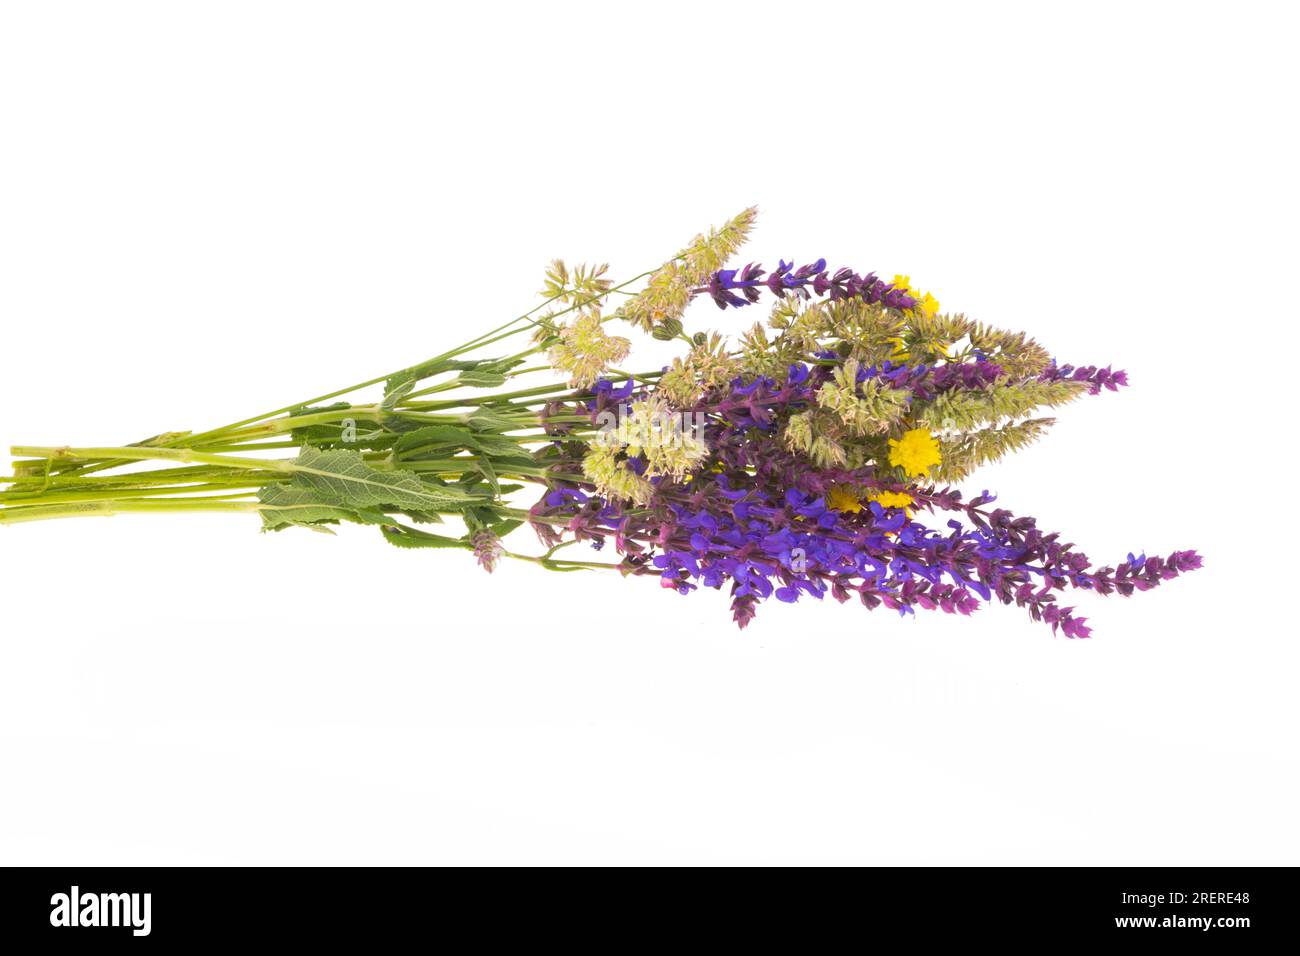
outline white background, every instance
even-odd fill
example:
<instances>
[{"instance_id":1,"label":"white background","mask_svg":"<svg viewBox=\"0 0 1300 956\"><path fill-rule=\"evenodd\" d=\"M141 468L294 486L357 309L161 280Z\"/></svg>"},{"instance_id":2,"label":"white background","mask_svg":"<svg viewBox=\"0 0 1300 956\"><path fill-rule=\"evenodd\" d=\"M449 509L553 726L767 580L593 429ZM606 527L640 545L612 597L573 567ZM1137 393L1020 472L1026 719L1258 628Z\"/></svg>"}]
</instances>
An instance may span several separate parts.
<instances>
[{"instance_id":1,"label":"white background","mask_svg":"<svg viewBox=\"0 0 1300 956\"><path fill-rule=\"evenodd\" d=\"M1015 608L989 607L970 620L827 605L767 606L745 633L732 628L723 594L675 596L648 582L507 566L490 578L461 553L396 551L367 529L260 536L253 518L130 516L0 527L0 863L866 863L1297 864L1296 648L1291 406L1296 352L1294 30L1285 4L902 5L647 4L13 3L0 4L0 442L118 444L164 430L210 426L414 363L531 306L547 259L609 260L620 277L662 262L696 232L755 202L763 215L745 258L815 260L910 276L950 309L1034 334L1064 361L1125 366L1134 386L1071 406L1047 439L969 481L1078 543L1100 562L1194 546L1206 556L1205 570L1133 600L1079 597L1095 638L1059 639ZM736 331L758 318L702 303L688 325Z\"/></svg>"}]
</instances>

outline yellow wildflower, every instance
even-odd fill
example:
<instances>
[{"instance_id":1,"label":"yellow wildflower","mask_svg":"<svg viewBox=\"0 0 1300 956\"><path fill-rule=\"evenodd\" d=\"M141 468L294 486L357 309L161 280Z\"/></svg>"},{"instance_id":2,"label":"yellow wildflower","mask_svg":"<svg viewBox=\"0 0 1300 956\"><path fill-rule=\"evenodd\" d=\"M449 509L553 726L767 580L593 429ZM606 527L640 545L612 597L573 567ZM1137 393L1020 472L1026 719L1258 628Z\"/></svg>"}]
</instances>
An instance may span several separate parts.
<instances>
[{"instance_id":1,"label":"yellow wildflower","mask_svg":"<svg viewBox=\"0 0 1300 956\"><path fill-rule=\"evenodd\" d=\"M852 485L838 484L831 487L825 497L827 507L842 512L858 513L862 510L859 490Z\"/></svg>"},{"instance_id":2,"label":"yellow wildflower","mask_svg":"<svg viewBox=\"0 0 1300 956\"><path fill-rule=\"evenodd\" d=\"M926 318L931 318L939 312L939 302L930 292L922 293L910 285L910 276L902 275L895 275L892 284L896 288L918 299L917 311Z\"/></svg>"},{"instance_id":3,"label":"yellow wildflower","mask_svg":"<svg viewBox=\"0 0 1300 956\"><path fill-rule=\"evenodd\" d=\"M921 477L927 474L930 468L943 462L938 442L927 429L917 428L905 432L901 439L889 439L889 464L902 468L909 477Z\"/></svg>"},{"instance_id":4,"label":"yellow wildflower","mask_svg":"<svg viewBox=\"0 0 1300 956\"><path fill-rule=\"evenodd\" d=\"M850 484L835 484L826 492L825 501L828 508L845 513L861 513L866 503L876 501L883 507L904 509L909 517L911 513L907 507L915 503L909 494L877 489L862 489Z\"/></svg>"},{"instance_id":5,"label":"yellow wildflower","mask_svg":"<svg viewBox=\"0 0 1300 956\"><path fill-rule=\"evenodd\" d=\"M901 508L907 508L915 503L909 494L884 490L877 490L870 493L870 499L879 502L882 507Z\"/></svg>"},{"instance_id":6,"label":"yellow wildflower","mask_svg":"<svg viewBox=\"0 0 1300 956\"><path fill-rule=\"evenodd\" d=\"M919 307L922 315L928 318L932 317L938 313L939 307L939 302L931 293L927 292L920 297Z\"/></svg>"}]
</instances>

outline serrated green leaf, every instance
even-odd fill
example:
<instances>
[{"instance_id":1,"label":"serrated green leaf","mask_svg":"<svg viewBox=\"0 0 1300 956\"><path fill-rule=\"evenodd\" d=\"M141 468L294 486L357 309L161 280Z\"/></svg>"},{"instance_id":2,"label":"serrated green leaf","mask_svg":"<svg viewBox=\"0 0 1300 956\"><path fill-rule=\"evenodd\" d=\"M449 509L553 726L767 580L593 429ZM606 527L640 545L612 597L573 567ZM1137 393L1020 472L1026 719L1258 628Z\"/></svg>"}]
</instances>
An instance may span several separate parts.
<instances>
[{"instance_id":1,"label":"serrated green leaf","mask_svg":"<svg viewBox=\"0 0 1300 956\"><path fill-rule=\"evenodd\" d=\"M498 459L512 459L523 457L521 446L515 442L487 432L475 433L474 439L477 449Z\"/></svg>"},{"instance_id":2,"label":"serrated green leaf","mask_svg":"<svg viewBox=\"0 0 1300 956\"><path fill-rule=\"evenodd\" d=\"M321 423L295 427L288 433L293 441L301 445L334 446L342 443L343 419L335 423ZM392 436L374 428L373 423L367 420L363 423L354 421L353 426L356 432L355 440L344 443L349 447L362 450L375 450L384 448L391 444ZM349 402L337 402L328 405L298 406L289 411L288 416L293 418L325 412L339 412L354 408Z\"/></svg>"},{"instance_id":3,"label":"serrated green leaf","mask_svg":"<svg viewBox=\"0 0 1300 956\"><path fill-rule=\"evenodd\" d=\"M450 548L469 549L473 546L468 541L424 532L402 526L385 525L381 530L386 540L398 548Z\"/></svg>"},{"instance_id":4,"label":"serrated green leaf","mask_svg":"<svg viewBox=\"0 0 1300 956\"><path fill-rule=\"evenodd\" d=\"M388 519L381 512L371 509L345 507L321 498L314 490L289 483L273 483L265 486L259 491L259 498L264 506L261 510L264 530L277 530L292 526L306 526L323 532L329 530L317 526L322 522L352 521L359 523L382 523Z\"/></svg>"},{"instance_id":5,"label":"serrated green leaf","mask_svg":"<svg viewBox=\"0 0 1300 956\"><path fill-rule=\"evenodd\" d=\"M460 515L471 532L480 530L491 526L499 520L498 512L490 506L477 506L475 507L467 507Z\"/></svg>"},{"instance_id":6,"label":"serrated green leaf","mask_svg":"<svg viewBox=\"0 0 1300 956\"><path fill-rule=\"evenodd\" d=\"M424 483L410 473L380 471L366 463L359 452L346 449L322 450L306 447L294 462L292 485L315 492L321 501L344 509L373 510L385 508L431 512L459 506L473 499L464 492L449 486L435 486Z\"/></svg>"},{"instance_id":7,"label":"serrated green leaf","mask_svg":"<svg viewBox=\"0 0 1300 956\"><path fill-rule=\"evenodd\" d=\"M429 445L401 453L404 461L418 462L437 461L461 461L457 457L458 453L463 450L463 446L443 445ZM465 467L471 467L473 463L466 461ZM430 480L430 476L426 475L425 480Z\"/></svg>"},{"instance_id":8,"label":"serrated green leaf","mask_svg":"<svg viewBox=\"0 0 1300 956\"><path fill-rule=\"evenodd\" d=\"M413 391L416 383L414 379L395 376L386 383L385 392L379 407L384 411L392 411L398 402L412 391Z\"/></svg>"},{"instance_id":9,"label":"serrated green leaf","mask_svg":"<svg viewBox=\"0 0 1300 956\"><path fill-rule=\"evenodd\" d=\"M435 359L403 370L395 374L388 379L385 386L386 393L397 389L408 384L413 387L415 383L444 371L460 368L463 363Z\"/></svg>"},{"instance_id":10,"label":"serrated green leaf","mask_svg":"<svg viewBox=\"0 0 1300 956\"><path fill-rule=\"evenodd\" d=\"M477 467L492 489L494 495L500 497L500 485L495 471L492 466L491 459L487 457L480 457L476 463Z\"/></svg>"},{"instance_id":11,"label":"serrated green leaf","mask_svg":"<svg viewBox=\"0 0 1300 956\"><path fill-rule=\"evenodd\" d=\"M398 451L403 451L429 444L445 444L459 448L478 448L475 438L469 430L463 426L439 424L420 427L401 435L395 446Z\"/></svg>"},{"instance_id":12,"label":"serrated green leaf","mask_svg":"<svg viewBox=\"0 0 1300 956\"><path fill-rule=\"evenodd\" d=\"M394 433L365 427L359 422L355 437L347 441L343 440L341 427L336 425L313 425L294 429L291 436L294 441L300 444L321 447L344 447L356 450L371 451L379 451L392 447L397 437Z\"/></svg>"},{"instance_id":13,"label":"serrated green leaf","mask_svg":"<svg viewBox=\"0 0 1300 956\"><path fill-rule=\"evenodd\" d=\"M492 531L499 537L503 538L510 533L523 525L523 521L519 519L503 519L490 525Z\"/></svg>"},{"instance_id":14,"label":"serrated green leaf","mask_svg":"<svg viewBox=\"0 0 1300 956\"><path fill-rule=\"evenodd\" d=\"M435 512L419 512L409 511L404 513L408 519L417 524L440 524L444 523L443 517L439 514Z\"/></svg>"}]
</instances>

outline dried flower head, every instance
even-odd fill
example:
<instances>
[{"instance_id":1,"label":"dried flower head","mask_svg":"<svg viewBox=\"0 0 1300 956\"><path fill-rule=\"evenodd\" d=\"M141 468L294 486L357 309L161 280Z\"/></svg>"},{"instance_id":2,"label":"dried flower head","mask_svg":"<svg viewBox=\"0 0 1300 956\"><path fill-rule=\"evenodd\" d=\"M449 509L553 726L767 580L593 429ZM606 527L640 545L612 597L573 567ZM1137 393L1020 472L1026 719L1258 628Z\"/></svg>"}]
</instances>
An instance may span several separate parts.
<instances>
[{"instance_id":1,"label":"dried flower head","mask_svg":"<svg viewBox=\"0 0 1300 956\"><path fill-rule=\"evenodd\" d=\"M858 383L860 365L856 360L850 359L834 371L832 381L826 383L817 393L817 401L820 407L833 411L850 433L858 436L882 434L900 419L907 410L911 395L907 390L893 388L881 377L872 377Z\"/></svg>"},{"instance_id":2,"label":"dried flower head","mask_svg":"<svg viewBox=\"0 0 1300 956\"><path fill-rule=\"evenodd\" d=\"M603 321L599 311L594 309L585 312L558 329L559 339L548 352L548 358L555 368L569 373L569 384L583 389L592 385L606 369L624 360L630 351L631 343L627 338L607 335L602 328Z\"/></svg>"},{"instance_id":3,"label":"dried flower head","mask_svg":"<svg viewBox=\"0 0 1300 956\"><path fill-rule=\"evenodd\" d=\"M640 505L648 503L654 491L653 485L630 467L627 459L623 457L617 444L593 443L583 457L583 472L586 478L592 482L598 494L610 499L629 500Z\"/></svg>"},{"instance_id":4,"label":"dried flower head","mask_svg":"<svg viewBox=\"0 0 1300 956\"><path fill-rule=\"evenodd\" d=\"M750 207L706 235L699 235L671 261L665 264L651 276L645 289L619 309L618 316L648 331L670 319L680 319L690 302L694 290L708 279L711 274L721 268L747 239L756 219L757 207Z\"/></svg>"},{"instance_id":5,"label":"dried flower head","mask_svg":"<svg viewBox=\"0 0 1300 956\"><path fill-rule=\"evenodd\" d=\"M792 415L787 421L783 434L784 442L790 450L807 455L818 468L843 467L849 463L848 453L839 440L839 429L835 427L832 413L816 410Z\"/></svg>"},{"instance_id":6,"label":"dried flower head","mask_svg":"<svg viewBox=\"0 0 1300 956\"><path fill-rule=\"evenodd\" d=\"M657 389L677 408L690 408L708 391L725 385L740 373L739 363L727 352L727 340L716 331L705 337L701 334L700 338L684 360L679 357L674 359L670 368L660 378Z\"/></svg>"},{"instance_id":7,"label":"dried flower head","mask_svg":"<svg viewBox=\"0 0 1300 956\"><path fill-rule=\"evenodd\" d=\"M663 476L679 479L696 470L708 456L709 452L707 445L684 415L673 411L660 395L656 394L628 407L623 423L622 438L626 443L628 455L645 458L647 477Z\"/></svg>"},{"instance_id":8,"label":"dried flower head","mask_svg":"<svg viewBox=\"0 0 1300 956\"><path fill-rule=\"evenodd\" d=\"M545 275L544 286L540 294L553 302L577 305L595 305L604 299L612 286L612 281L603 277L608 269L608 264L593 265L579 264L570 270L562 259L555 259L548 265Z\"/></svg>"}]
</instances>

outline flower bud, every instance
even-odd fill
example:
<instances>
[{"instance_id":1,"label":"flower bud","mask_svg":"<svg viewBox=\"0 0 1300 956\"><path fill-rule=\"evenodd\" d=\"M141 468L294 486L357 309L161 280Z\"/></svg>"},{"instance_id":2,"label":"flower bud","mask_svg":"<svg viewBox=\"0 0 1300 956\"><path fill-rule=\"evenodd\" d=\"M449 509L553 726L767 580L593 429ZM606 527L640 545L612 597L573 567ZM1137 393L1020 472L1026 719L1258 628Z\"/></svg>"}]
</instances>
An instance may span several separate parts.
<instances>
[{"instance_id":1,"label":"flower bud","mask_svg":"<svg viewBox=\"0 0 1300 956\"><path fill-rule=\"evenodd\" d=\"M669 341L675 338L681 334L683 330L683 326L680 320L671 317L664 320L659 324L655 326L651 333L652 338L661 341Z\"/></svg>"}]
</instances>

